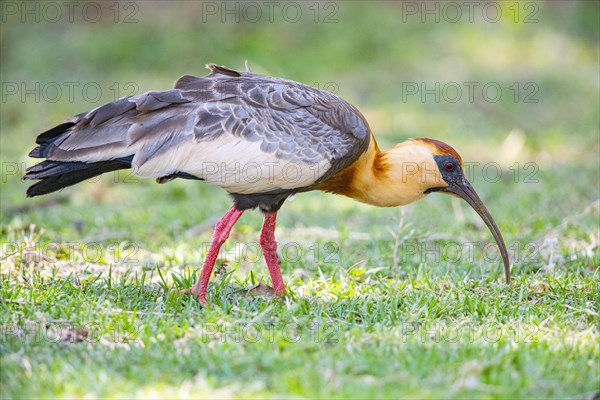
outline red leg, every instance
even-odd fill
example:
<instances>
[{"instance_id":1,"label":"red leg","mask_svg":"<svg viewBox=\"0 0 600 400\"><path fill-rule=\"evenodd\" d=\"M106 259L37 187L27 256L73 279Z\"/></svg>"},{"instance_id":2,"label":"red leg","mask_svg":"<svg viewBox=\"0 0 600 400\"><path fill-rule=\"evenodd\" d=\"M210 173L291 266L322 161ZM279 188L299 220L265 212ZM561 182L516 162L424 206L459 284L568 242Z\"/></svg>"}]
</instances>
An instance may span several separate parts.
<instances>
[{"instance_id":1,"label":"red leg","mask_svg":"<svg viewBox=\"0 0 600 400\"><path fill-rule=\"evenodd\" d=\"M239 210L233 205L230 209L216 224L210 248L198 279L191 289L186 290L183 292L187 294L192 293L204 306L208 305L206 298L206 294L209 280L220 249L222 245L228 238L231 230L234 225L244 212L244 210Z\"/></svg>"},{"instance_id":2,"label":"red leg","mask_svg":"<svg viewBox=\"0 0 600 400\"><path fill-rule=\"evenodd\" d=\"M260 236L260 244L262 248L264 257L271 277L274 289L276 295L280 295L281 293L285 292L285 288L278 261L276 252L277 244L274 233L275 229L277 212L264 212L264 220Z\"/></svg>"}]
</instances>

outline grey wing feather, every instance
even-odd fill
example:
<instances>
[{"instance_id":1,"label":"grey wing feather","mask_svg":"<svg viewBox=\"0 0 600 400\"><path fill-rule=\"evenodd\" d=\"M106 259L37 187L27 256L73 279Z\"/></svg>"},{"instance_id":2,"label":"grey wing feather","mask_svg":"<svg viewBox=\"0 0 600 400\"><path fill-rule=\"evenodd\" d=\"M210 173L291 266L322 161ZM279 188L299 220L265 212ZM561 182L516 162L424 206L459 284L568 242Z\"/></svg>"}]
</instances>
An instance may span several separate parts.
<instances>
[{"instance_id":1,"label":"grey wing feather","mask_svg":"<svg viewBox=\"0 0 600 400\"><path fill-rule=\"evenodd\" d=\"M363 116L351 105L333 94L294 82L252 74L242 73L240 77L216 82L210 87L209 93L203 96L207 101L198 107L194 135L197 141L211 141L224 134L229 134L251 141L262 141L261 150L268 153L277 152L279 159L296 162L316 163L323 159L330 161L333 169L326 175L334 173L353 163L367 149L370 137L369 128ZM207 88L201 78L197 78L196 87ZM188 89L194 87L190 78L186 78L185 85ZM219 99L227 99L227 101L213 101L209 96Z\"/></svg>"}]
</instances>

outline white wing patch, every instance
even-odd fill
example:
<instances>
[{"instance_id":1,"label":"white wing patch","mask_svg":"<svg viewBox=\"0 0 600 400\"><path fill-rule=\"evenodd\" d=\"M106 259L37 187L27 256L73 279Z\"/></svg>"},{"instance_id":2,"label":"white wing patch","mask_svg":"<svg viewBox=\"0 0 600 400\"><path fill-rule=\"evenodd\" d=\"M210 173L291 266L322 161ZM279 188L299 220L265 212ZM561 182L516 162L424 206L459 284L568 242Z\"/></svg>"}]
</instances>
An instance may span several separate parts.
<instances>
[{"instance_id":1,"label":"white wing patch","mask_svg":"<svg viewBox=\"0 0 600 400\"><path fill-rule=\"evenodd\" d=\"M269 154L262 151L260 142L252 142L230 135L221 135L211 142L186 142L172 147L160 154L150 158L141 163L137 153L132 162L133 173L139 176L156 178L170 175L180 171L199 177L232 193L247 194L266 192L277 189L290 189L310 186L331 168L330 162L326 160L313 164L278 159L274 153Z\"/></svg>"}]
</instances>

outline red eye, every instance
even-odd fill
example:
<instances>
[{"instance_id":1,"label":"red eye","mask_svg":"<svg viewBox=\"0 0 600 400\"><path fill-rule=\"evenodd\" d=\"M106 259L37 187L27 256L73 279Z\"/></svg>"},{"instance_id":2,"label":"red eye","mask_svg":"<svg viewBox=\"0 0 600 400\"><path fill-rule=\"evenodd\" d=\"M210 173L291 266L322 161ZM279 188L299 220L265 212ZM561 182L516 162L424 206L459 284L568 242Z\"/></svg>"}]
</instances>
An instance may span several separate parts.
<instances>
[{"instance_id":1,"label":"red eye","mask_svg":"<svg viewBox=\"0 0 600 400\"><path fill-rule=\"evenodd\" d=\"M446 162L444 166L444 167L446 171L450 172L454 170L454 164L451 162Z\"/></svg>"}]
</instances>

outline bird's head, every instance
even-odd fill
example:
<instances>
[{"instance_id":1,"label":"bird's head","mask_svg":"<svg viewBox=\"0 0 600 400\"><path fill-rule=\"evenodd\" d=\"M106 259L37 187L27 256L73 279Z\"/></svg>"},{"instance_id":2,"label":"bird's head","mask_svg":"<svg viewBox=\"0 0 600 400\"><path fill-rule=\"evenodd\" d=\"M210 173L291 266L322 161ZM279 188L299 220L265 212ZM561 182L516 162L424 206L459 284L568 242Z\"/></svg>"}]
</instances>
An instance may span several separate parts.
<instances>
[{"instance_id":1,"label":"bird's head","mask_svg":"<svg viewBox=\"0 0 600 400\"><path fill-rule=\"evenodd\" d=\"M390 205L402 205L426 196L431 193L446 193L462 198L478 213L490 230L499 247L503 259L507 284L510 280L510 265L506 247L499 229L491 215L474 189L465 177L463 161L459 154L450 146L438 140L421 138L408 141L394 147L384 153L376 168L385 176L390 188L390 199L395 198L398 204L386 204Z\"/></svg>"}]
</instances>

